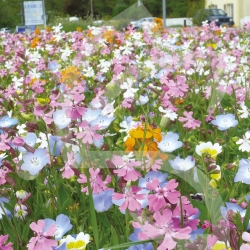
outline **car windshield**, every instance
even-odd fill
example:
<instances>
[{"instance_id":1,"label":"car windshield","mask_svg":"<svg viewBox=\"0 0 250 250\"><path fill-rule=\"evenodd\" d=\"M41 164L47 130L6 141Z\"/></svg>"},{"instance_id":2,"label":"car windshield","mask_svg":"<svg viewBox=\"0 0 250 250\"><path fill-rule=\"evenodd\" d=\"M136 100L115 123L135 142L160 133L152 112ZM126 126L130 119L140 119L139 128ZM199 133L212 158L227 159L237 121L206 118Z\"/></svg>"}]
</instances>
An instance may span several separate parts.
<instances>
[{"instance_id":1,"label":"car windshield","mask_svg":"<svg viewBox=\"0 0 250 250\"><path fill-rule=\"evenodd\" d=\"M207 10L204 12L210 16L225 16L225 12L223 10L219 9L211 9Z\"/></svg>"}]
</instances>

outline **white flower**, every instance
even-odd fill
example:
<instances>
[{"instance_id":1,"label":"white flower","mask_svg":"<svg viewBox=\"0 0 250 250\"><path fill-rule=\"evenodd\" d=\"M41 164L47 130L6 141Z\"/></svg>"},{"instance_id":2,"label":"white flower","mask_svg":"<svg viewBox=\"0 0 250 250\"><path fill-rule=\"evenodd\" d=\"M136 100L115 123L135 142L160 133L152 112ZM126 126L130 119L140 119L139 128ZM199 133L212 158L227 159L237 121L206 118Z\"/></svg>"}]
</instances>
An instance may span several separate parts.
<instances>
[{"instance_id":1,"label":"white flower","mask_svg":"<svg viewBox=\"0 0 250 250\"><path fill-rule=\"evenodd\" d=\"M235 143L241 145L239 146L239 150L243 152L250 152L250 130L248 131L247 131L243 137L243 139L240 139Z\"/></svg>"},{"instance_id":2,"label":"white flower","mask_svg":"<svg viewBox=\"0 0 250 250\"><path fill-rule=\"evenodd\" d=\"M108 72L109 68L110 68L111 62L107 61L103 59L102 59L98 61L100 61L99 65L98 63L98 67L102 68L101 69L101 72L105 73Z\"/></svg>"},{"instance_id":3,"label":"white flower","mask_svg":"<svg viewBox=\"0 0 250 250\"><path fill-rule=\"evenodd\" d=\"M62 60L67 60L67 58L71 55L72 51L72 49L71 51L69 47L64 48L66 49L61 49L62 52L61 57Z\"/></svg>"},{"instance_id":4,"label":"white flower","mask_svg":"<svg viewBox=\"0 0 250 250\"><path fill-rule=\"evenodd\" d=\"M24 220L24 218L28 215L27 208L25 205L20 204L16 204L14 209L15 211L15 217L20 219L23 220Z\"/></svg>"},{"instance_id":5,"label":"white flower","mask_svg":"<svg viewBox=\"0 0 250 250\"><path fill-rule=\"evenodd\" d=\"M249 111L247 107L243 101L240 105L241 107L241 111L239 108L238 112L240 113L239 117L242 118L248 118L249 116Z\"/></svg>"},{"instance_id":6,"label":"white flower","mask_svg":"<svg viewBox=\"0 0 250 250\"><path fill-rule=\"evenodd\" d=\"M11 69L13 65L13 63L9 60L5 62L5 68L7 69Z\"/></svg>"},{"instance_id":7,"label":"white flower","mask_svg":"<svg viewBox=\"0 0 250 250\"><path fill-rule=\"evenodd\" d=\"M86 246L90 241L90 236L89 234L85 234L82 232L81 232L75 237L77 238L72 237L71 235L67 235L67 237L62 239L61 240L60 242L61 244L66 243L66 246L70 246L70 249L80 250L84 250L86 247Z\"/></svg>"},{"instance_id":8,"label":"white flower","mask_svg":"<svg viewBox=\"0 0 250 250\"><path fill-rule=\"evenodd\" d=\"M177 149L181 147L182 146L182 142L177 140L179 139L179 135L175 133L171 132L168 132L164 137L163 135L162 141L158 144L158 148L163 152L172 152Z\"/></svg>"},{"instance_id":9,"label":"white flower","mask_svg":"<svg viewBox=\"0 0 250 250\"><path fill-rule=\"evenodd\" d=\"M172 121L173 121L177 118L177 114L174 112L173 112L169 109L164 110L162 106L160 106L159 109L160 112L164 113L163 117L167 117L168 118Z\"/></svg>"},{"instance_id":10,"label":"white flower","mask_svg":"<svg viewBox=\"0 0 250 250\"><path fill-rule=\"evenodd\" d=\"M132 86L134 82L132 79L128 78L126 83L125 81L120 87L121 89L125 89L126 91L127 92L123 93L123 97L126 98L130 98L128 97L134 98L134 94L140 89L136 88L132 88Z\"/></svg>"},{"instance_id":11,"label":"white flower","mask_svg":"<svg viewBox=\"0 0 250 250\"><path fill-rule=\"evenodd\" d=\"M94 71L92 67L88 67L88 68L83 70L84 74L84 76L89 77L93 77L95 75Z\"/></svg>"},{"instance_id":12,"label":"white flower","mask_svg":"<svg viewBox=\"0 0 250 250\"><path fill-rule=\"evenodd\" d=\"M38 73L36 68L32 68L31 70L30 68L29 76L32 78L40 78L41 74L39 71Z\"/></svg>"},{"instance_id":13,"label":"white flower","mask_svg":"<svg viewBox=\"0 0 250 250\"><path fill-rule=\"evenodd\" d=\"M37 143L41 143L39 147L40 148L48 148L48 144L46 134L41 132L40 131L39 136L37 140Z\"/></svg>"},{"instance_id":14,"label":"white flower","mask_svg":"<svg viewBox=\"0 0 250 250\"><path fill-rule=\"evenodd\" d=\"M39 62L41 58L41 54L37 51L33 51L35 52L29 54L29 61L34 62Z\"/></svg>"},{"instance_id":15,"label":"white flower","mask_svg":"<svg viewBox=\"0 0 250 250\"><path fill-rule=\"evenodd\" d=\"M59 33L63 27L61 23L60 22L57 26L53 26L52 29L54 33Z\"/></svg>"},{"instance_id":16,"label":"white flower","mask_svg":"<svg viewBox=\"0 0 250 250\"><path fill-rule=\"evenodd\" d=\"M195 160L192 159L192 156L189 156L184 159L181 159L179 155L173 160L169 160L169 162L172 167L173 168L177 170L184 171L186 171L194 167L195 165Z\"/></svg>"},{"instance_id":17,"label":"white flower","mask_svg":"<svg viewBox=\"0 0 250 250\"><path fill-rule=\"evenodd\" d=\"M115 100L111 103L107 103L103 109L101 114L105 116L112 117L114 116L114 112L115 112L114 106Z\"/></svg>"},{"instance_id":18,"label":"white flower","mask_svg":"<svg viewBox=\"0 0 250 250\"><path fill-rule=\"evenodd\" d=\"M216 142L213 146L212 142L208 141L210 142L202 142L198 145L196 147L195 152L200 156L202 156L202 154L206 153L210 154L211 157L215 159L218 154L222 152L222 147L217 143Z\"/></svg>"},{"instance_id":19,"label":"white flower","mask_svg":"<svg viewBox=\"0 0 250 250\"><path fill-rule=\"evenodd\" d=\"M17 126L18 132L16 132L20 135L23 134L27 132L27 130L25 130L26 126L25 124L22 124Z\"/></svg>"},{"instance_id":20,"label":"white flower","mask_svg":"<svg viewBox=\"0 0 250 250\"><path fill-rule=\"evenodd\" d=\"M19 78L18 79L15 75L12 79L12 81L14 84L14 88L17 89L23 85L24 78L23 77Z\"/></svg>"}]
</instances>

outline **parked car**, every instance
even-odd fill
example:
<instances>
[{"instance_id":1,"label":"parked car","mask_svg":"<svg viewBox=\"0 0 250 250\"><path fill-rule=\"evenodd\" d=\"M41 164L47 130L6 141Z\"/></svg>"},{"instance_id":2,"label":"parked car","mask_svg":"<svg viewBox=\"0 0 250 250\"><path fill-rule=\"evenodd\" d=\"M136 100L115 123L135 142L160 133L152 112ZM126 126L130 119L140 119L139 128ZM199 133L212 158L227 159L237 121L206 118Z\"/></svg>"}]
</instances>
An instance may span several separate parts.
<instances>
[{"instance_id":1,"label":"parked car","mask_svg":"<svg viewBox=\"0 0 250 250\"><path fill-rule=\"evenodd\" d=\"M205 9L202 11L203 10L199 10L196 14L193 19L193 23L197 25L201 25L202 23L202 22L206 21L210 24L213 20L217 26L227 26L231 27L234 25L234 21L232 17L227 16L227 12L226 14L222 9Z\"/></svg>"},{"instance_id":2,"label":"parked car","mask_svg":"<svg viewBox=\"0 0 250 250\"><path fill-rule=\"evenodd\" d=\"M133 27L136 29L140 29L143 28L143 25L152 25L153 23L153 19L154 21L155 17L147 17L143 18L137 21L131 21L130 24L134 26Z\"/></svg>"},{"instance_id":3,"label":"parked car","mask_svg":"<svg viewBox=\"0 0 250 250\"><path fill-rule=\"evenodd\" d=\"M2 28L0 29L0 33L11 33L11 30L10 29L6 27L7 28Z\"/></svg>"}]
</instances>

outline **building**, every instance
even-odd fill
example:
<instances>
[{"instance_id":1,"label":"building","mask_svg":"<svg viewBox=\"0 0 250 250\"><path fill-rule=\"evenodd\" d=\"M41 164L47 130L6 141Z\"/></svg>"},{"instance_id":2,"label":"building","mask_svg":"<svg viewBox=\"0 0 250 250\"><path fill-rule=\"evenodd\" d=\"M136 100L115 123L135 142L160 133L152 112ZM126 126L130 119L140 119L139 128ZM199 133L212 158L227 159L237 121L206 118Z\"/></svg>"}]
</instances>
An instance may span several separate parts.
<instances>
[{"instance_id":1,"label":"building","mask_svg":"<svg viewBox=\"0 0 250 250\"><path fill-rule=\"evenodd\" d=\"M241 27L241 19L248 17L250 18L250 0L208 0L207 2L207 6L211 8L216 8L223 9L227 14L229 16L233 18L237 27Z\"/></svg>"}]
</instances>

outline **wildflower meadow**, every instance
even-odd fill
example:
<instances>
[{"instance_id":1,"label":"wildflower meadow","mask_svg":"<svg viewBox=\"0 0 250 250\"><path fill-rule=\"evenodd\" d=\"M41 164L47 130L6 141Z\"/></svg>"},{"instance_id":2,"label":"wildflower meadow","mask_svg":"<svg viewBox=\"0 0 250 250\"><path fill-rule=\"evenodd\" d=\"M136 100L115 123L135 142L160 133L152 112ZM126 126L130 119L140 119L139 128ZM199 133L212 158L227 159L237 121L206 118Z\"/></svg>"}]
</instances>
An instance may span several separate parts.
<instances>
[{"instance_id":1,"label":"wildflower meadow","mask_svg":"<svg viewBox=\"0 0 250 250\"><path fill-rule=\"evenodd\" d=\"M243 28L226 28L204 23L202 27L185 27L177 29L164 28L158 18L152 26L146 26L141 30L134 30L132 26L121 31L109 26L96 27L90 26L85 30L79 29L73 32L63 32L61 23L42 32L38 29L30 34L0 34L0 246L1 250L64 250L68 249L107 250L111 249L150 250L192 249L197 250L221 249L242 250L250 249L250 149L250 48L249 44L250 23L246 23Z\"/></svg>"}]
</instances>

